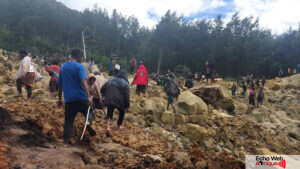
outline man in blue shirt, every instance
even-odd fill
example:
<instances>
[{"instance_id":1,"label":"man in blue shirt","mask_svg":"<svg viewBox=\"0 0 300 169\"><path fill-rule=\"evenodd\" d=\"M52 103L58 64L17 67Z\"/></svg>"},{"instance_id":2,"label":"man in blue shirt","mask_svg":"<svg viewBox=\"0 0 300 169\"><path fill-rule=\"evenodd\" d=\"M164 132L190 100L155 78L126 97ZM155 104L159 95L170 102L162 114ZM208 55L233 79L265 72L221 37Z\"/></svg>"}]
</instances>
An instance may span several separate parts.
<instances>
[{"instance_id":1,"label":"man in blue shirt","mask_svg":"<svg viewBox=\"0 0 300 169\"><path fill-rule=\"evenodd\" d=\"M92 99L88 91L87 84L87 78L84 66L80 64L82 60L82 51L79 49L73 49L71 55L71 59L67 62L65 62L61 68L59 73L59 77L57 82L59 87L59 96L58 105L60 108L63 104L62 99L62 91L64 95L65 107L65 114L64 135L64 143L70 144L69 140L72 132L74 120L78 112L82 113L86 116L88 109L88 107L92 105ZM87 129L91 136L93 136L96 134L94 130L88 124ZM92 117L85 117L88 118L91 123Z\"/></svg>"}]
</instances>

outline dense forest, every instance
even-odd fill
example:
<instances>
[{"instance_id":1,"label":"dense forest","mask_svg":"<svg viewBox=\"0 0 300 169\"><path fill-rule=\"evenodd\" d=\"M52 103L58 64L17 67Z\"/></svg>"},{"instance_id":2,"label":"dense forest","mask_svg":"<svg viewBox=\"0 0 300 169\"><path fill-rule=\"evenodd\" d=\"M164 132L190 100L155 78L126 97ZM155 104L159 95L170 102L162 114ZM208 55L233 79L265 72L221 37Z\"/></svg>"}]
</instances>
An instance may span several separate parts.
<instances>
[{"instance_id":1,"label":"dense forest","mask_svg":"<svg viewBox=\"0 0 300 169\"><path fill-rule=\"evenodd\" d=\"M156 72L159 56L161 55L161 73L169 69L178 71L203 72L205 61L211 58L215 63L216 71L223 77L234 77L250 73L270 77L276 76L279 69L295 68L296 64L300 62L300 25L298 30L290 29L279 35L272 34L271 30L263 29L259 26L259 19L251 17L242 18L236 13L228 23L224 24L224 20L219 16L212 20L203 19L195 21L190 21L174 12L168 10L153 29L142 27L134 16L124 16L115 10L110 15L106 10L96 6L91 10L86 9L82 12L71 10L61 3L51 0L0 0L0 47L9 50L29 49L34 55L48 57L67 57L72 48L82 48L82 30L86 38L87 53L89 58L93 57L97 63L106 66L108 62L108 57L113 53L120 58L121 66L127 67L128 59L133 55L139 60L143 60L149 71Z\"/></svg>"}]
</instances>

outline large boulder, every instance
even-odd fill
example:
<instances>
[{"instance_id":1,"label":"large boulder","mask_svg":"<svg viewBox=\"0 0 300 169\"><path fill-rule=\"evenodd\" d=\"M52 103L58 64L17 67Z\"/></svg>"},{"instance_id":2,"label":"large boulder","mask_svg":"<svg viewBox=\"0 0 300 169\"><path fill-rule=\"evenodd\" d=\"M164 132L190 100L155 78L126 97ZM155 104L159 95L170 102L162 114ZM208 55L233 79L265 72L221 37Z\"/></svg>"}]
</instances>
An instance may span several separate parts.
<instances>
[{"instance_id":1,"label":"large boulder","mask_svg":"<svg viewBox=\"0 0 300 169\"><path fill-rule=\"evenodd\" d=\"M199 97L207 104L215 105L216 102L221 100L225 98L224 94L225 95L223 90L221 86L217 85L212 85L214 86L197 86L188 90L192 92L192 93Z\"/></svg>"},{"instance_id":2,"label":"large boulder","mask_svg":"<svg viewBox=\"0 0 300 169\"><path fill-rule=\"evenodd\" d=\"M187 123L186 125L187 129L185 135L188 138L192 141L195 142L203 141L207 135L208 133L206 129L205 128L195 124Z\"/></svg>"},{"instance_id":3,"label":"large boulder","mask_svg":"<svg viewBox=\"0 0 300 169\"><path fill-rule=\"evenodd\" d=\"M278 83L271 80L267 80L266 83L266 85L268 88L273 90L276 91L281 89L281 85Z\"/></svg>"},{"instance_id":4,"label":"large boulder","mask_svg":"<svg viewBox=\"0 0 300 169\"><path fill-rule=\"evenodd\" d=\"M159 113L163 113L165 111L166 107L164 103L164 100L163 100L159 98L152 98L154 99L150 99L146 100L144 108L146 112Z\"/></svg>"},{"instance_id":5,"label":"large boulder","mask_svg":"<svg viewBox=\"0 0 300 169\"><path fill-rule=\"evenodd\" d=\"M130 105L130 109L129 109L131 113L136 114L141 114L145 113L145 111L143 107L140 103L136 102L135 102Z\"/></svg>"},{"instance_id":6,"label":"large boulder","mask_svg":"<svg viewBox=\"0 0 300 169\"><path fill-rule=\"evenodd\" d=\"M171 111L167 111L163 113L162 116L161 120L166 124L170 126L173 126L175 122L175 118L173 113Z\"/></svg>"},{"instance_id":7,"label":"large boulder","mask_svg":"<svg viewBox=\"0 0 300 169\"><path fill-rule=\"evenodd\" d=\"M183 89L185 88L185 83L186 81L184 77L178 77L180 78L176 78L178 79L176 80L180 88Z\"/></svg>"},{"instance_id":8,"label":"large boulder","mask_svg":"<svg viewBox=\"0 0 300 169\"><path fill-rule=\"evenodd\" d=\"M235 106L232 99L228 98L224 98L216 102L216 108L220 108L228 111L231 112L235 110Z\"/></svg>"},{"instance_id":9,"label":"large boulder","mask_svg":"<svg viewBox=\"0 0 300 169\"><path fill-rule=\"evenodd\" d=\"M181 114L176 114L175 119L175 123L178 124L185 124L187 121L187 117Z\"/></svg>"},{"instance_id":10,"label":"large boulder","mask_svg":"<svg viewBox=\"0 0 300 169\"><path fill-rule=\"evenodd\" d=\"M204 101L200 98L194 95L194 94L189 91L184 91L186 92L182 92L179 97L177 102L177 106L178 112L184 114L189 115L202 114L207 112L208 110L208 108Z\"/></svg>"}]
</instances>

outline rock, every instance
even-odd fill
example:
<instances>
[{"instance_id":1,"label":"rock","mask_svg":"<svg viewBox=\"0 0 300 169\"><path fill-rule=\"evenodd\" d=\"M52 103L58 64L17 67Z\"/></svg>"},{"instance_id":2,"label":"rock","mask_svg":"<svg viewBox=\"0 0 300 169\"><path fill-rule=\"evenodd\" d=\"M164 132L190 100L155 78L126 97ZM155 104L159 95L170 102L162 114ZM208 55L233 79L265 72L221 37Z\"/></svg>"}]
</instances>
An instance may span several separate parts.
<instances>
[{"instance_id":1,"label":"rock","mask_svg":"<svg viewBox=\"0 0 300 169\"><path fill-rule=\"evenodd\" d=\"M11 88L7 90L2 94L7 95L13 95L14 93L13 88L12 90Z\"/></svg>"},{"instance_id":2,"label":"rock","mask_svg":"<svg viewBox=\"0 0 300 169\"><path fill-rule=\"evenodd\" d=\"M267 80L266 82L266 86L270 89L274 90L275 91L282 89L281 88L280 84L271 80Z\"/></svg>"},{"instance_id":3,"label":"rock","mask_svg":"<svg viewBox=\"0 0 300 169\"><path fill-rule=\"evenodd\" d=\"M239 155L238 153L239 157L244 158L246 157L246 153L243 151L239 151Z\"/></svg>"},{"instance_id":4,"label":"rock","mask_svg":"<svg viewBox=\"0 0 300 169\"><path fill-rule=\"evenodd\" d=\"M103 152L125 153L130 157L131 157L131 158L140 154L139 152L131 148L126 147L120 144L114 143L101 143L96 145L97 149L102 149L105 151Z\"/></svg>"},{"instance_id":5,"label":"rock","mask_svg":"<svg viewBox=\"0 0 300 169\"><path fill-rule=\"evenodd\" d=\"M229 112L231 112L235 110L235 106L232 99L228 98L224 98L216 102L216 107L219 108L226 110Z\"/></svg>"},{"instance_id":6,"label":"rock","mask_svg":"<svg viewBox=\"0 0 300 169\"><path fill-rule=\"evenodd\" d=\"M167 111L163 113L161 121L170 126L173 126L175 123L175 119L174 115L171 111Z\"/></svg>"},{"instance_id":7,"label":"rock","mask_svg":"<svg viewBox=\"0 0 300 169\"><path fill-rule=\"evenodd\" d=\"M160 163L164 161L162 157L156 155L144 154L143 157L146 162L153 163Z\"/></svg>"},{"instance_id":8,"label":"rock","mask_svg":"<svg viewBox=\"0 0 300 169\"><path fill-rule=\"evenodd\" d=\"M45 135L46 135L51 131L53 127L51 126L46 122L43 124L42 134Z\"/></svg>"},{"instance_id":9,"label":"rock","mask_svg":"<svg viewBox=\"0 0 300 169\"><path fill-rule=\"evenodd\" d=\"M130 112L134 114L141 114L145 113L145 111L143 107L138 103L134 103L130 105Z\"/></svg>"},{"instance_id":10,"label":"rock","mask_svg":"<svg viewBox=\"0 0 300 169\"><path fill-rule=\"evenodd\" d=\"M207 135L207 130L205 128L195 124L187 123L186 125L187 129L185 135L188 138L192 141L195 142L203 141L204 139Z\"/></svg>"},{"instance_id":11,"label":"rock","mask_svg":"<svg viewBox=\"0 0 300 169\"><path fill-rule=\"evenodd\" d=\"M158 126L157 124L153 123L153 124L150 129L151 129L151 130L154 135L158 135L168 140L168 141L172 141L176 140L176 136L175 136L170 132L169 132L166 130Z\"/></svg>"},{"instance_id":12,"label":"rock","mask_svg":"<svg viewBox=\"0 0 300 169\"><path fill-rule=\"evenodd\" d=\"M156 100L150 99L145 102L145 104L144 108L147 113L149 112L156 113L163 113L165 111L166 107L163 103L164 101L160 99L162 98L159 98Z\"/></svg>"},{"instance_id":13,"label":"rock","mask_svg":"<svg viewBox=\"0 0 300 169\"><path fill-rule=\"evenodd\" d=\"M185 88L185 83L186 81L184 77L180 77L176 79L177 82L180 88L183 89Z\"/></svg>"},{"instance_id":14,"label":"rock","mask_svg":"<svg viewBox=\"0 0 300 169\"><path fill-rule=\"evenodd\" d=\"M294 132L289 132L288 135L293 138L297 140L300 140L300 137Z\"/></svg>"},{"instance_id":15,"label":"rock","mask_svg":"<svg viewBox=\"0 0 300 169\"><path fill-rule=\"evenodd\" d=\"M174 152L173 155L174 160L175 160L177 165L181 168L187 168L191 166L192 166L192 164L190 160L190 158L187 152Z\"/></svg>"},{"instance_id":16,"label":"rock","mask_svg":"<svg viewBox=\"0 0 300 169\"><path fill-rule=\"evenodd\" d=\"M216 136L216 131L210 128L208 130L207 128L208 135L212 137Z\"/></svg>"},{"instance_id":17,"label":"rock","mask_svg":"<svg viewBox=\"0 0 300 169\"><path fill-rule=\"evenodd\" d=\"M203 101L202 99L196 96L192 93L189 91L184 91L186 92L182 92L179 97L177 103L177 108L178 112L183 114L190 115L203 114L207 112L208 111L208 107L207 106Z\"/></svg>"},{"instance_id":18,"label":"rock","mask_svg":"<svg viewBox=\"0 0 300 169\"><path fill-rule=\"evenodd\" d=\"M226 152L228 154L232 154L232 151L227 148L222 149L225 151L223 152Z\"/></svg>"},{"instance_id":19,"label":"rock","mask_svg":"<svg viewBox=\"0 0 300 169\"><path fill-rule=\"evenodd\" d=\"M214 139L210 138L206 139L203 141L203 142L205 146L206 147L210 149L213 149L218 150L217 145L215 143Z\"/></svg>"},{"instance_id":20,"label":"rock","mask_svg":"<svg viewBox=\"0 0 300 169\"><path fill-rule=\"evenodd\" d=\"M195 124L202 124L205 120L206 117L203 115L192 115L188 116L188 122Z\"/></svg>"},{"instance_id":21,"label":"rock","mask_svg":"<svg viewBox=\"0 0 300 169\"><path fill-rule=\"evenodd\" d=\"M195 167L198 169L206 169L207 167L207 162L202 160L203 161L196 162Z\"/></svg>"},{"instance_id":22,"label":"rock","mask_svg":"<svg viewBox=\"0 0 300 169\"><path fill-rule=\"evenodd\" d=\"M279 155L275 153L270 151L269 149L265 148L257 148L255 151L257 155Z\"/></svg>"},{"instance_id":23,"label":"rock","mask_svg":"<svg viewBox=\"0 0 300 169\"><path fill-rule=\"evenodd\" d=\"M187 121L187 117L181 114L176 114L175 117L175 123L178 124L185 124Z\"/></svg>"},{"instance_id":24,"label":"rock","mask_svg":"<svg viewBox=\"0 0 300 169\"><path fill-rule=\"evenodd\" d=\"M214 86L197 86L188 90L192 92L192 93L199 97L207 104L209 104L214 105L216 102L225 98L225 95L223 90L221 86L217 85L212 85Z\"/></svg>"},{"instance_id":25,"label":"rock","mask_svg":"<svg viewBox=\"0 0 300 169\"><path fill-rule=\"evenodd\" d=\"M145 120L143 118L144 116L135 115L131 113L127 113L126 116L125 120L138 125L141 126L145 126L146 124Z\"/></svg>"}]
</instances>

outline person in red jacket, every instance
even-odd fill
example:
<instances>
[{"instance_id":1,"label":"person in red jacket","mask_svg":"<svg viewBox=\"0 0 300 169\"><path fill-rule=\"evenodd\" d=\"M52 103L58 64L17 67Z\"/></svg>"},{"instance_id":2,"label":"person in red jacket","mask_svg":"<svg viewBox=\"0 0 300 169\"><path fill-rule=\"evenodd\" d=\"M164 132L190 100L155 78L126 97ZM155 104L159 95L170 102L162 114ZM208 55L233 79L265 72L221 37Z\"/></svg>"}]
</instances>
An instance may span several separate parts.
<instances>
[{"instance_id":1,"label":"person in red jacket","mask_svg":"<svg viewBox=\"0 0 300 169\"><path fill-rule=\"evenodd\" d=\"M58 90L58 86L57 81L60 69L59 65L58 67L58 63L57 61L53 61L53 65L49 66L46 66L45 69L49 74L51 77L51 81L50 79L49 85L51 97L51 99L54 99L55 97L55 95Z\"/></svg>"},{"instance_id":2,"label":"person in red jacket","mask_svg":"<svg viewBox=\"0 0 300 169\"><path fill-rule=\"evenodd\" d=\"M140 61L139 64L140 65L135 75L133 82L133 84L136 84L137 85L136 92L139 97L141 92L145 94L146 87L148 86L148 74L146 69L144 65L143 66L143 61Z\"/></svg>"}]
</instances>

